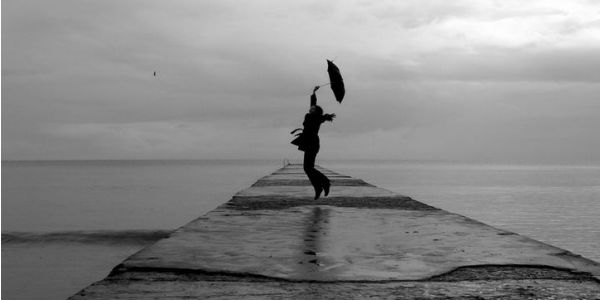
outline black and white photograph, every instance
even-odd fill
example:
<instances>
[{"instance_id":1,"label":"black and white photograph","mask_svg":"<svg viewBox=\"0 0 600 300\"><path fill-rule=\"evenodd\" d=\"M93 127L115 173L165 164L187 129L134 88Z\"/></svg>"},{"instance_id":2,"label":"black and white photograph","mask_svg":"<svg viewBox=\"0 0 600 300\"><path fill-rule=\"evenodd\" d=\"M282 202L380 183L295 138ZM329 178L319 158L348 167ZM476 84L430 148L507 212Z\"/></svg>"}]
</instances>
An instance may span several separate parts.
<instances>
[{"instance_id":1,"label":"black and white photograph","mask_svg":"<svg viewBox=\"0 0 600 300\"><path fill-rule=\"evenodd\" d=\"M596 0L285 0L2 0L1 11L1 296L3 300L217 299L600 299L600 2Z\"/></svg>"}]
</instances>

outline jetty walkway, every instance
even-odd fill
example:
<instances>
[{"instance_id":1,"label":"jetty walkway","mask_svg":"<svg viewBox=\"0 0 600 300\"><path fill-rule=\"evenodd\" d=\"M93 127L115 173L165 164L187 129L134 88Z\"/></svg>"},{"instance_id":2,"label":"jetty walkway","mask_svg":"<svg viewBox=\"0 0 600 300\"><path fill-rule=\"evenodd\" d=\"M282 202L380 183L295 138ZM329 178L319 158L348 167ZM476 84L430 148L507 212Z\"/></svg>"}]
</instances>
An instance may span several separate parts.
<instances>
[{"instance_id":1,"label":"jetty walkway","mask_svg":"<svg viewBox=\"0 0 600 300\"><path fill-rule=\"evenodd\" d=\"M354 178L320 168L332 181L330 197L313 200L314 192L300 165L289 165L261 179L216 209L176 230L168 237L136 253L120 264L104 279L92 284L69 299L345 299L378 298L413 299L600 299L600 264L567 251L517 234L492 227L472 219L436 208Z\"/></svg>"}]
</instances>

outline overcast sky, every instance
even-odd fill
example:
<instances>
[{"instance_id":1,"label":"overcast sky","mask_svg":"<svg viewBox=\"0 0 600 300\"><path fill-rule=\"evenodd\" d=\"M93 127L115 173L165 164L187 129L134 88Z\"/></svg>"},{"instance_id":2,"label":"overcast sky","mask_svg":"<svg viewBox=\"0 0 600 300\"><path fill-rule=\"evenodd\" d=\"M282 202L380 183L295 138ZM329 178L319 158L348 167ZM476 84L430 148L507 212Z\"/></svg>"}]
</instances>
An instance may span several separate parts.
<instances>
[{"instance_id":1,"label":"overcast sky","mask_svg":"<svg viewBox=\"0 0 600 300\"><path fill-rule=\"evenodd\" d=\"M318 91L319 103L328 112L337 114L336 121L321 126L321 159L412 159L493 162L542 162L577 163L600 162L600 5L597 0L483 1L412 0L396 1L284 1L22 0L2 0L2 159L163 159L198 158L300 159L302 154L289 143L291 130L301 125L313 86L327 82L326 59L334 59L344 76L347 92L343 104L336 103L328 86Z\"/></svg>"}]
</instances>

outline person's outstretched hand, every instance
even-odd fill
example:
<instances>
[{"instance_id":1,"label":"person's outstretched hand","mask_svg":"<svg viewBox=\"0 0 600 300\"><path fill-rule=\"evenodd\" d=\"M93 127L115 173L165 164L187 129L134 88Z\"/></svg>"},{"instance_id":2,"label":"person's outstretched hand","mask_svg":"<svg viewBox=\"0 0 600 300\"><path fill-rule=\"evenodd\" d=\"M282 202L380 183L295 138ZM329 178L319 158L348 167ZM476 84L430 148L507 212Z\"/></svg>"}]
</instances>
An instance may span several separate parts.
<instances>
[{"instance_id":1,"label":"person's outstretched hand","mask_svg":"<svg viewBox=\"0 0 600 300\"><path fill-rule=\"evenodd\" d=\"M335 114L324 114L323 117L324 120L327 121L332 122L333 120L336 116Z\"/></svg>"}]
</instances>

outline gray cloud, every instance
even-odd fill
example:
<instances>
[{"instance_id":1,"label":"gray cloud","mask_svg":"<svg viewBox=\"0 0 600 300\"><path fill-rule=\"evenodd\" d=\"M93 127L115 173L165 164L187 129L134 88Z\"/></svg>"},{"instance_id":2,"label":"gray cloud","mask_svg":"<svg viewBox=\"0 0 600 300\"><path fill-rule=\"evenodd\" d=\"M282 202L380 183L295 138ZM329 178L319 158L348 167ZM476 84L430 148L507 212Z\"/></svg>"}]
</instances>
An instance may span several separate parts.
<instances>
[{"instance_id":1,"label":"gray cloud","mask_svg":"<svg viewBox=\"0 0 600 300\"><path fill-rule=\"evenodd\" d=\"M399 3L392 1L374 3L365 1L363 9L366 9L374 20L400 24L403 28L415 28L425 26L433 23L440 22L448 18L458 18L471 15L474 11L473 7L463 1L425 0L427 1L411 1Z\"/></svg>"},{"instance_id":2,"label":"gray cloud","mask_svg":"<svg viewBox=\"0 0 600 300\"><path fill-rule=\"evenodd\" d=\"M343 104L336 104L327 86L318 92L321 106L339 116L333 124L323 124L323 157L355 157L458 159L534 159L534 151L548 151L547 158L599 160L600 146L592 141L598 124L594 117L600 110L593 100L598 95L600 41L593 38L600 25L592 16L565 13L595 4L582 2L561 6L535 1L529 4L499 6L495 1L426 1L392 2L306 1L290 3L270 1L237 2L229 1L182 1L166 5L161 1L61 1L13 0L3 2L2 126L4 159L77 158L281 158L299 154L289 144L289 131L301 125L312 86L327 82L325 58L334 59L341 66L348 92ZM512 29L521 24L529 27L521 32ZM519 153L519 145L528 145L528 152ZM574 145L585 145L585 151Z\"/></svg>"},{"instance_id":3,"label":"gray cloud","mask_svg":"<svg viewBox=\"0 0 600 300\"><path fill-rule=\"evenodd\" d=\"M484 81L560 81L583 82L596 82L600 81L600 75L597 71L600 67L600 58L597 54L600 49L546 49L539 51L484 48L476 53L462 53L450 50L446 52L430 53L422 56L421 60L427 63L419 70L424 78L447 80Z\"/></svg>"}]
</instances>

